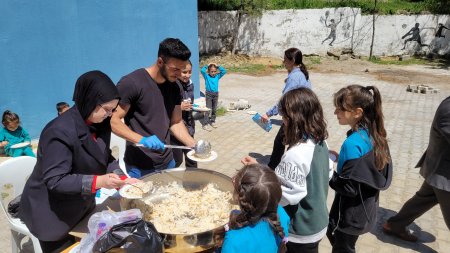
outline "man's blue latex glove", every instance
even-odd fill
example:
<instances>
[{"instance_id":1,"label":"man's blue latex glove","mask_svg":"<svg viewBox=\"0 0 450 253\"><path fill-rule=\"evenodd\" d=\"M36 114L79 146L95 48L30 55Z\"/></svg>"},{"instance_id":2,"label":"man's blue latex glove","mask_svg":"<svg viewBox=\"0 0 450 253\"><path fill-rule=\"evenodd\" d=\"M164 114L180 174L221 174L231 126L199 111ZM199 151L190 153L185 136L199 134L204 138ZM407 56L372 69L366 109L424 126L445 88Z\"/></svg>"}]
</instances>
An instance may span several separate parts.
<instances>
[{"instance_id":1,"label":"man's blue latex glove","mask_svg":"<svg viewBox=\"0 0 450 253\"><path fill-rule=\"evenodd\" d=\"M141 144L145 146L145 147L153 150L157 150L164 151L165 145L164 147L164 143L160 141L158 137L155 135L153 135L149 137L143 137L139 142L139 144Z\"/></svg>"}]
</instances>

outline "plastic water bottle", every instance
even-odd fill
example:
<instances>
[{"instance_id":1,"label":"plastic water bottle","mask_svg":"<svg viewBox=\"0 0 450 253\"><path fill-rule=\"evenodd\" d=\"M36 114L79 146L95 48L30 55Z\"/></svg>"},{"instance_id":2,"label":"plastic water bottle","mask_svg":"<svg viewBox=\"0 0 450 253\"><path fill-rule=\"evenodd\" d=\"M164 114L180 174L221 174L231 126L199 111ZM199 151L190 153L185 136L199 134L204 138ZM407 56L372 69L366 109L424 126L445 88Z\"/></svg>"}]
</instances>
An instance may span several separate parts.
<instances>
[{"instance_id":1,"label":"plastic water bottle","mask_svg":"<svg viewBox=\"0 0 450 253\"><path fill-rule=\"evenodd\" d=\"M258 113L256 113L252 118L255 123L256 123L263 129L267 132L268 132L272 129L272 125L270 120L265 123L261 121L261 115Z\"/></svg>"}]
</instances>

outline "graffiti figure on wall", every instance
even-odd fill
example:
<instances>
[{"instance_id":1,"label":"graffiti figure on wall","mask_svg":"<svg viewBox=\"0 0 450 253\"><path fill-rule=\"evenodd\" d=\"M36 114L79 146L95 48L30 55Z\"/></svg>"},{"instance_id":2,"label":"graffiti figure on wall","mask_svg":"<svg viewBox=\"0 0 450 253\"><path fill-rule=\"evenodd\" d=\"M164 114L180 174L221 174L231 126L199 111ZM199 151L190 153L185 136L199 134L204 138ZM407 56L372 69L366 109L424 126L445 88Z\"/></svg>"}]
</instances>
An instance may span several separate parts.
<instances>
[{"instance_id":1,"label":"graffiti figure on wall","mask_svg":"<svg viewBox=\"0 0 450 253\"><path fill-rule=\"evenodd\" d=\"M325 38L322 42L322 44L327 40L331 39L331 41L329 44L330 46L334 46L332 45L336 38L336 30L337 26L342 20L343 13L340 13L340 20L337 22L336 23L334 19L330 19L330 24L327 25L327 20L329 16L329 11L326 11L325 14L325 26L328 28L330 28L330 33L327 38Z\"/></svg>"},{"instance_id":2,"label":"graffiti figure on wall","mask_svg":"<svg viewBox=\"0 0 450 253\"><path fill-rule=\"evenodd\" d=\"M441 23L439 23L438 26L438 28L435 34L436 35L434 36L439 38L444 37L445 39L445 35L443 35L444 29L450 30L450 29L446 27Z\"/></svg>"},{"instance_id":3,"label":"graffiti figure on wall","mask_svg":"<svg viewBox=\"0 0 450 253\"><path fill-rule=\"evenodd\" d=\"M404 47L401 49L405 49L406 47L407 42L412 41L416 41L421 47L428 46L428 45L422 43L420 34L419 23L416 23L414 27L409 30L406 34L402 36L402 39L406 38L406 37L410 35L412 36L404 41Z\"/></svg>"}]
</instances>

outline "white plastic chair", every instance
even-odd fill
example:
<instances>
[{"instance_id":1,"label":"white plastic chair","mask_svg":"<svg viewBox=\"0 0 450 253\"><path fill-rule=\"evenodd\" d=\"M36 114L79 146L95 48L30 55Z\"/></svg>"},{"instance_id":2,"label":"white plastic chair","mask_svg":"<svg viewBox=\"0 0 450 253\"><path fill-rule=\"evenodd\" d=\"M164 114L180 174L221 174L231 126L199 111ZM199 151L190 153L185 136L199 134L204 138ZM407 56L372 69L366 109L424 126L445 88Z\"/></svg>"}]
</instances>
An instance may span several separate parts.
<instances>
[{"instance_id":1,"label":"white plastic chair","mask_svg":"<svg viewBox=\"0 0 450 253\"><path fill-rule=\"evenodd\" d=\"M119 165L123 172L129 177L128 173L127 173L125 164L124 159L123 161L126 145L126 140L118 136L113 133L111 133L110 147L111 151L114 147L117 147L118 149L118 157Z\"/></svg>"},{"instance_id":2,"label":"white plastic chair","mask_svg":"<svg viewBox=\"0 0 450 253\"><path fill-rule=\"evenodd\" d=\"M7 211L7 207L9 202L18 195L22 194L26 181L33 170L36 163L36 158L27 156L22 156L9 159L0 164L0 172L1 210L7 218L11 232L12 253L17 253L21 247L21 241L26 235L31 239L35 253L42 253L38 239L32 235L24 223L22 223L20 219L11 217Z\"/></svg>"}]
</instances>

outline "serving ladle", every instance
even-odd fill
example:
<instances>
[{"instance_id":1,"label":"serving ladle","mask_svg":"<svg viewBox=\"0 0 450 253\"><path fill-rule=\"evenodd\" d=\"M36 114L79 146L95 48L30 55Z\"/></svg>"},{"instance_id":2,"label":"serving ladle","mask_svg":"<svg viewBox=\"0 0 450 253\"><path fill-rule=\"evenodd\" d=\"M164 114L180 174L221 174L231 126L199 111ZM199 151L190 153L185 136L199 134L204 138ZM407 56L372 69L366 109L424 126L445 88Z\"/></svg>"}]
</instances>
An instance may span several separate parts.
<instances>
[{"instance_id":1,"label":"serving ladle","mask_svg":"<svg viewBox=\"0 0 450 253\"><path fill-rule=\"evenodd\" d=\"M211 144L207 141L203 140L199 140L196 144L194 148L195 154L193 154L197 157L202 158L208 158L211 154Z\"/></svg>"},{"instance_id":2,"label":"serving ladle","mask_svg":"<svg viewBox=\"0 0 450 253\"><path fill-rule=\"evenodd\" d=\"M201 158L208 158L211 154L211 144L207 141L203 140L199 140L193 148L192 147L184 146L172 145L164 144L164 147L167 148L184 149L191 150L193 149L195 153L195 156ZM142 144L135 144L135 146L140 147L146 147Z\"/></svg>"}]
</instances>

